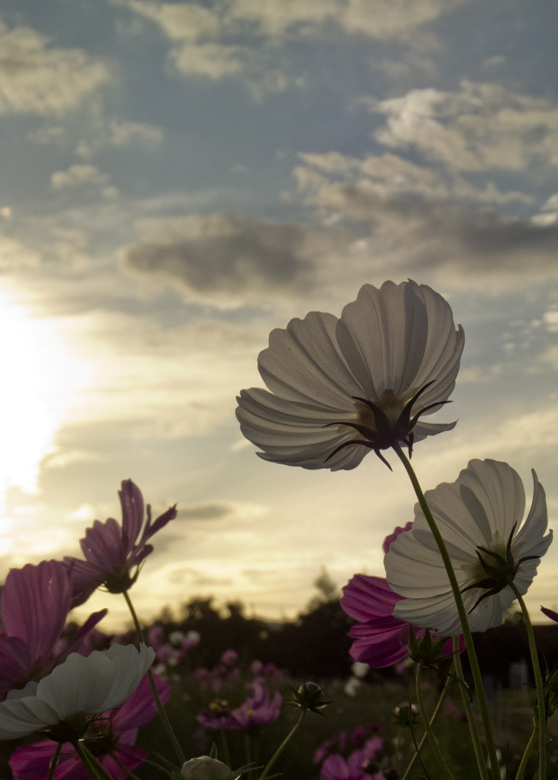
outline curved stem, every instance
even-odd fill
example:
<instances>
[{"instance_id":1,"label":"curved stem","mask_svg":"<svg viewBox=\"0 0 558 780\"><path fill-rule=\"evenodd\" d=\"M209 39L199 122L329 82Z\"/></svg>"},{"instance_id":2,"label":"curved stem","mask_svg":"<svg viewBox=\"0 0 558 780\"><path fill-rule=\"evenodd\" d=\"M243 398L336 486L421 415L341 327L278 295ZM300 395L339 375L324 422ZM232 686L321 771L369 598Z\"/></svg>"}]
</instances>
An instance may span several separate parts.
<instances>
[{"instance_id":1,"label":"curved stem","mask_svg":"<svg viewBox=\"0 0 558 780\"><path fill-rule=\"evenodd\" d=\"M440 767L445 777L449 778L449 780L454 780L453 776L450 771L441 753L425 708L422 693L422 661L418 665L416 677L416 692L417 700L424 728L429 740L430 747L433 755Z\"/></svg>"},{"instance_id":2,"label":"curved stem","mask_svg":"<svg viewBox=\"0 0 558 780\"><path fill-rule=\"evenodd\" d=\"M510 586L520 605L524 620L528 641L533 671L535 679L537 700L537 723L539 758L539 772L538 776L539 780L546 780L546 708L543 683L538 657L534 634L529 614L521 594L513 581Z\"/></svg>"},{"instance_id":3,"label":"curved stem","mask_svg":"<svg viewBox=\"0 0 558 780\"><path fill-rule=\"evenodd\" d=\"M500 772L482 681L480 669L463 601L455 573L444 541L438 529L421 488L420 484L411 464L398 443L392 446L405 467L426 520L438 547L448 576L455 601L462 628L480 709L490 763L494 780L500 778Z\"/></svg>"},{"instance_id":4,"label":"curved stem","mask_svg":"<svg viewBox=\"0 0 558 780\"><path fill-rule=\"evenodd\" d=\"M448 674L445 684L430 720L430 725L432 728L435 724L439 715L442 710L443 704L446 698L451 680L450 676ZM414 768L415 763L421 759L419 753L423 748L425 743L428 738L426 731L425 731L418 746L415 745L416 751L411 760L403 776L402 780L408 780ZM413 731L412 733L413 741L415 741Z\"/></svg>"},{"instance_id":5,"label":"curved stem","mask_svg":"<svg viewBox=\"0 0 558 780\"><path fill-rule=\"evenodd\" d=\"M49 765L49 771L47 780L54 780L54 774L57 766L61 751L62 743L58 743L54 754Z\"/></svg>"},{"instance_id":6,"label":"curved stem","mask_svg":"<svg viewBox=\"0 0 558 780\"><path fill-rule=\"evenodd\" d=\"M537 739L538 729L535 724L528 743L526 747L519 767L516 776L515 780L523 780L525 770L533 748Z\"/></svg>"},{"instance_id":7,"label":"curved stem","mask_svg":"<svg viewBox=\"0 0 558 780\"><path fill-rule=\"evenodd\" d=\"M469 729L481 780L488 780L488 773L478 734L473 711L469 697L466 683L464 678L459 650L459 638L453 637L454 659L454 664L457 677L462 687L465 688L465 695L463 701Z\"/></svg>"},{"instance_id":8,"label":"curved stem","mask_svg":"<svg viewBox=\"0 0 558 780\"><path fill-rule=\"evenodd\" d=\"M93 780L112 780L106 771L95 758L80 741L76 740L76 742L72 743L77 753Z\"/></svg>"},{"instance_id":9,"label":"curved stem","mask_svg":"<svg viewBox=\"0 0 558 780\"><path fill-rule=\"evenodd\" d=\"M185 761L185 756L173 730L167 715L161 702L151 668L147 670L147 674L154 699L161 720L181 766ZM125 599L133 620L137 636L139 642L143 642L143 635L139 621L128 592L123 590L123 595Z\"/></svg>"},{"instance_id":10,"label":"curved stem","mask_svg":"<svg viewBox=\"0 0 558 780\"><path fill-rule=\"evenodd\" d=\"M301 710L297 721L289 733L277 749L260 776L258 780L265 780L275 763L302 722L306 714L307 710Z\"/></svg>"},{"instance_id":11,"label":"curved stem","mask_svg":"<svg viewBox=\"0 0 558 780\"><path fill-rule=\"evenodd\" d=\"M424 772L426 776L427 780L431 780L431 777L423 761L420 751L421 751L425 741L427 738L427 732L423 736L420 745L417 744L412 721L412 711L410 714L409 726L414 747L415 747L415 755L413 756L413 760L416 759L420 762L421 767ZM404 777L406 777L407 773L410 769L411 765L409 767ZM411 708L411 703L409 699L409 708Z\"/></svg>"}]
</instances>

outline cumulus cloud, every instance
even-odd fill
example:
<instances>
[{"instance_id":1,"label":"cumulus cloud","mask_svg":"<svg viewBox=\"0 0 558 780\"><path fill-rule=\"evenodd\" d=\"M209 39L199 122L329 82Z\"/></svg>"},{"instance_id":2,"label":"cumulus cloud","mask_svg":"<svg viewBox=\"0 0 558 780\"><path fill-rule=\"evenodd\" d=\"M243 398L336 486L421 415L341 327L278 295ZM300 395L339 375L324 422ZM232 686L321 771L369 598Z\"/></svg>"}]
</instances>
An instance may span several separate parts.
<instances>
[{"instance_id":1,"label":"cumulus cloud","mask_svg":"<svg viewBox=\"0 0 558 780\"><path fill-rule=\"evenodd\" d=\"M203 216L191 216L176 220L161 220L149 223L153 229L165 230L169 237L165 240L147 240L128 249L125 254L125 263L127 267L143 274L157 274L176 281L194 297L221 297L244 300L264 292L303 292L309 288L312 268L310 258L311 252L306 231L302 225L255 222L243 217L224 214L212 214Z\"/></svg>"},{"instance_id":2,"label":"cumulus cloud","mask_svg":"<svg viewBox=\"0 0 558 780\"><path fill-rule=\"evenodd\" d=\"M51 48L49 38L29 27L18 26L10 29L0 21L0 114L23 113L46 115L63 113L75 108L89 95L101 85L109 80L109 72L105 64L88 56L80 49Z\"/></svg>"},{"instance_id":3,"label":"cumulus cloud","mask_svg":"<svg viewBox=\"0 0 558 780\"><path fill-rule=\"evenodd\" d=\"M463 80L459 92L444 92L432 88L413 90L401 97L384 100L368 99L370 109L387 117L386 124L374 133L376 140L393 148L417 148L429 158L442 161L449 169L476 171L489 168L515 170L522 170L535 159L543 159L553 165L558 165L558 106L551 100L526 96L511 91L496 83L481 84Z\"/></svg>"},{"instance_id":4,"label":"cumulus cloud","mask_svg":"<svg viewBox=\"0 0 558 780\"><path fill-rule=\"evenodd\" d=\"M302 164L295 168L299 189L305 196L306 202L318 208L324 224L351 224L355 239L352 262L354 269L369 267L372 257L375 270L392 273L396 267L401 274L434 271L450 284L485 285L488 277L496 285L523 284L526 274L532 282L537 278L555 277L557 273L558 226L554 224L539 224L530 220L504 217L495 208L513 200L531 202L531 197L519 192L501 193L491 181L481 190L459 176L440 169L422 167L391 154L360 159L330 153L324 155L300 154Z\"/></svg>"},{"instance_id":5,"label":"cumulus cloud","mask_svg":"<svg viewBox=\"0 0 558 780\"><path fill-rule=\"evenodd\" d=\"M74 164L64 171L59 171L52 174L50 181L53 189L62 189L68 187L75 187L86 183L101 184L106 184L109 179L108 174L102 174L96 166L84 164Z\"/></svg>"},{"instance_id":6,"label":"cumulus cloud","mask_svg":"<svg viewBox=\"0 0 558 780\"><path fill-rule=\"evenodd\" d=\"M411 33L461 4L465 0L319 0L299 0L295 2L278 2L274 0L225 0L210 7L195 3L157 3L146 0L112 0L158 25L171 44L168 61L172 72L186 77L203 76L214 80L235 77L244 83L256 101L269 93L285 91L289 87L304 87L305 74L292 74L292 63L278 54L277 42L282 39L305 38L326 39L341 32L348 36L356 35L382 40L390 39L413 44Z\"/></svg>"}]
</instances>

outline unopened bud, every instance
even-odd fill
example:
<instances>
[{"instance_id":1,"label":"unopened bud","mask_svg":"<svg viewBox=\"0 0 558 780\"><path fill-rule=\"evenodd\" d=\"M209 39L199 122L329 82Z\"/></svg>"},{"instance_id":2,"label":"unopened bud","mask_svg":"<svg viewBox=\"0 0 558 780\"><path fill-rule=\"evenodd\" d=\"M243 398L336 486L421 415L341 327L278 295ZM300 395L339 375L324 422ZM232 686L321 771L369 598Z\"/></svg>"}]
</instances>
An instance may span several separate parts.
<instances>
[{"instance_id":1,"label":"unopened bud","mask_svg":"<svg viewBox=\"0 0 558 780\"><path fill-rule=\"evenodd\" d=\"M290 703L304 711L309 711L321 714L320 710L324 709L331 702L323 700L323 690L321 686L313 682L306 682L299 687L296 691L292 688L293 698Z\"/></svg>"},{"instance_id":2,"label":"unopened bud","mask_svg":"<svg viewBox=\"0 0 558 780\"><path fill-rule=\"evenodd\" d=\"M231 776L231 771L227 765L216 759L206 756L201 756L196 758L191 759L183 764L180 774L180 780L230 780Z\"/></svg>"}]
</instances>

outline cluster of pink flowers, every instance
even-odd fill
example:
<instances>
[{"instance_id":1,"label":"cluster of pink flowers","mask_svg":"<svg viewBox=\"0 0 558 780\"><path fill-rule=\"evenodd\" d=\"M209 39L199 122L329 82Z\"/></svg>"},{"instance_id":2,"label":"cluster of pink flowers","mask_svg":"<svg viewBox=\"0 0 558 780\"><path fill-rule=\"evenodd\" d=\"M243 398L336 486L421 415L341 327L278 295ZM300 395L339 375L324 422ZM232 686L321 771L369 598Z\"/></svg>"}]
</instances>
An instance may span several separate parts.
<instances>
[{"instance_id":1,"label":"cluster of pink flowers","mask_svg":"<svg viewBox=\"0 0 558 780\"><path fill-rule=\"evenodd\" d=\"M360 727L351 732L341 731L338 735L323 742L316 751L313 758L315 764L321 765L320 774L320 780L383 780L384 776L382 772L374 772L373 766L383 757L383 739L378 734L381 727L375 723L367 729Z\"/></svg>"},{"instance_id":2,"label":"cluster of pink flowers","mask_svg":"<svg viewBox=\"0 0 558 780\"><path fill-rule=\"evenodd\" d=\"M197 680L202 688L211 688L215 693L219 692L222 688L236 682L240 679L240 669L238 665L238 654L235 650L229 649L223 652L219 664L210 670L204 667L198 668L195 673Z\"/></svg>"},{"instance_id":3,"label":"cluster of pink flowers","mask_svg":"<svg viewBox=\"0 0 558 780\"><path fill-rule=\"evenodd\" d=\"M0 610L3 628L0 638L0 702L10 709L12 700L36 702L39 681L44 680L43 685L56 676L60 665L67 662L75 663L76 655L87 659L98 648L107 648L111 639L95 627L107 613L106 609L93 613L74 633L65 629L68 613L72 608L85 602L97 587L103 586L112 593L124 592L136 581L141 563L154 549L147 541L176 515L175 507L170 508L153 522L149 505L145 527L143 498L139 489L131 480L124 480L119 494L123 516L122 525L110 517L104 524L96 520L80 542L86 560L66 557L63 561L50 560L9 571L3 590ZM132 694L119 706L97 715L87 725L84 741L114 780L122 780L149 755L134 745L138 728L156 715L156 707L148 680L145 676L132 685ZM30 780L46 777L51 759L56 749L56 741L44 740L19 747L11 757L10 764L15 780ZM71 777L80 780L89 777L71 741L60 740L62 748L54 776L55 780ZM168 663L174 651L180 658L192 644L192 637L184 640L167 653L161 645L158 652L166 655ZM170 686L155 674L154 679L161 701L166 702L170 696ZM117 637L117 644L129 644L136 639L135 634ZM150 666L152 655L142 656ZM36 731L43 730L38 719ZM24 724L20 733L26 733Z\"/></svg>"},{"instance_id":4,"label":"cluster of pink flowers","mask_svg":"<svg viewBox=\"0 0 558 780\"><path fill-rule=\"evenodd\" d=\"M199 633L195 631L190 631L186 635L179 631L174 631L169 634L165 642L165 631L162 625L156 625L151 627L147 633L147 644L154 648L156 655L156 670L161 674L167 671L168 667L173 668L177 666L186 656L189 650L194 647L199 643L200 637Z\"/></svg>"},{"instance_id":5,"label":"cluster of pink flowers","mask_svg":"<svg viewBox=\"0 0 558 780\"><path fill-rule=\"evenodd\" d=\"M281 694L277 691L272 695L270 691L255 681L251 686L251 694L239 707L232 709L226 700L217 700L211 703L208 708L202 711L197 717L198 722L207 729L221 729L237 731L257 730L276 720L279 715L282 701Z\"/></svg>"}]
</instances>

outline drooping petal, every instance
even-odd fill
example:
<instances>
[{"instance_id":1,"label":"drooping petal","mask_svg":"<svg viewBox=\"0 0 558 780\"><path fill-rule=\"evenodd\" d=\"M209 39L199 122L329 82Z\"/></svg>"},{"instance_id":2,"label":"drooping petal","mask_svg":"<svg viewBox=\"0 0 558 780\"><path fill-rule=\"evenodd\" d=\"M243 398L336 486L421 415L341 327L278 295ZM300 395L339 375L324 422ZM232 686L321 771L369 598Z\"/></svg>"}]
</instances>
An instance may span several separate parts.
<instances>
[{"instance_id":1,"label":"drooping petal","mask_svg":"<svg viewBox=\"0 0 558 780\"><path fill-rule=\"evenodd\" d=\"M8 699L0 704L0 740L7 740L16 739L44 729L48 725L53 725L59 721L59 713L46 702L36 696L13 699Z\"/></svg>"},{"instance_id":2,"label":"drooping petal","mask_svg":"<svg viewBox=\"0 0 558 780\"><path fill-rule=\"evenodd\" d=\"M360 622L366 621L380 617L386 617L392 615L396 603L403 597L392 590L385 578L356 574L343 589L343 596L340 601L341 608L349 615Z\"/></svg>"},{"instance_id":3,"label":"drooping petal","mask_svg":"<svg viewBox=\"0 0 558 780\"><path fill-rule=\"evenodd\" d=\"M401 661L408 655L407 639L409 631L408 624L392 616L388 616L354 626L349 630L348 635L356 640L350 648L350 655L353 660L365 663L374 668L385 668Z\"/></svg>"},{"instance_id":4,"label":"drooping petal","mask_svg":"<svg viewBox=\"0 0 558 780\"><path fill-rule=\"evenodd\" d=\"M65 624L71 601L70 583L64 565L57 560L41 561L38 565L27 564L23 568L10 570L2 593L1 612L4 626L9 636L18 637L26 643L33 662L47 657L59 638Z\"/></svg>"},{"instance_id":5,"label":"drooping petal","mask_svg":"<svg viewBox=\"0 0 558 780\"><path fill-rule=\"evenodd\" d=\"M74 653L69 656L64 663L56 667L51 674L40 681L37 691L37 695L57 711L60 720L79 712L90 713L98 713L110 708L103 705L113 685L115 674L114 665L106 652L95 651L87 657Z\"/></svg>"},{"instance_id":6,"label":"drooping petal","mask_svg":"<svg viewBox=\"0 0 558 780\"><path fill-rule=\"evenodd\" d=\"M155 657L155 651L141 643L139 651L132 645L114 645L105 652L113 666L113 683L103 702L99 711L105 711L113 708L123 703L137 687L151 665Z\"/></svg>"}]
</instances>

